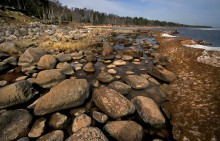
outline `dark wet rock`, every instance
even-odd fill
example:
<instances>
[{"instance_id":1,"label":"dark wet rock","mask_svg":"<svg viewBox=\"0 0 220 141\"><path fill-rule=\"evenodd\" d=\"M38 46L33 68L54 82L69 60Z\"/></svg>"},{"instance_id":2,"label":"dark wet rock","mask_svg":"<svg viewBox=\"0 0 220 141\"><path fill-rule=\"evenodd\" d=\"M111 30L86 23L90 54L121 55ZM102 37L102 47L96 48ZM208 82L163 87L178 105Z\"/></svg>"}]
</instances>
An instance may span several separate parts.
<instances>
[{"instance_id":1,"label":"dark wet rock","mask_svg":"<svg viewBox=\"0 0 220 141\"><path fill-rule=\"evenodd\" d=\"M128 55L123 55L122 58L122 60L126 61L130 61L133 60L133 57Z\"/></svg>"},{"instance_id":2,"label":"dark wet rock","mask_svg":"<svg viewBox=\"0 0 220 141\"><path fill-rule=\"evenodd\" d=\"M0 62L0 73L5 71L9 69L10 65L5 62Z\"/></svg>"},{"instance_id":3,"label":"dark wet rock","mask_svg":"<svg viewBox=\"0 0 220 141\"><path fill-rule=\"evenodd\" d=\"M18 139L22 137L28 136L27 135L29 131L29 126L31 123L32 119L32 115L26 110L22 109L17 109L19 110L11 110L7 111L0 115L0 140L2 141L6 141Z\"/></svg>"},{"instance_id":4,"label":"dark wet rock","mask_svg":"<svg viewBox=\"0 0 220 141\"><path fill-rule=\"evenodd\" d=\"M14 105L23 103L28 101L32 98L33 98L36 93L35 92L32 87L30 83L25 80L24 80L22 81L21 81L8 85L4 87L0 88L0 108L6 108Z\"/></svg>"},{"instance_id":5,"label":"dark wet rock","mask_svg":"<svg viewBox=\"0 0 220 141\"><path fill-rule=\"evenodd\" d=\"M18 65L22 66L23 71L27 71L24 69L27 68L34 66L32 65L37 65L38 62L42 56L46 54L47 53L43 50L32 48L30 48L26 50L20 57L18 63Z\"/></svg>"},{"instance_id":6,"label":"dark wet rock","mask_svg":"<svg viewBox=\"0 0 220 141\"><path fill-rule=\"evenodd\" d=\"M96 69L95 68L92 62L88 62L83 68L84 71L89 72L95 72Z\"/></svg>"},{"instance_id":7,"label":"dark wet rock","mask_svg":"<svg viewBox=\"0 0 220 141\"><path fill-rule=\"evenodd\" d=\"M164 126L165 123L165 119L159 108L155 102L150 98L145 97L141 96L134 97L131 101L135 106L138 113L142 120L147 124L149 124L154 127L158 128Z\"/></svg>"},{"instance_id":8,"label":"dark wet rock","mask_svg":"<svg viewBox=\"0 0 220 141\"><path fill-rule=\"evenodd\" d=\"M11 65L16 66L18 65L18 57L14 56L12 56L4 60L4 62Z\"/></svg>"},{"instance_id":9,"label":"dark wet rock","mask_svg":"<svg viewBox=\"0 0 220 141\"><path fill-rule=\"evenodd\" d=\"M56 68L62 73L68 75L73 75L74 73L73 67L68 63L66 62L62 63L57 64Z\"/></svg>"},{"instance_id":10,"label":"dark wet rock","mask_svg":"<svg viewBox=\"0 0 220 141\"><path fill-rule=\"evenodd\" d=\"M7 54L14 55L20 54L24 51L23 50L17 47L15 43L7 42L3 42L5 43L1 43L0 46L0 52L9 53Z\"/></svg>"},{"instance_id":11,"label":"dark wet rock","mask_svg":"<svg viewBox=\"0 0 220 141\"><path fill-rule=\"evenodd\" d=\"M90 126L91 122L91 118L85 114L82 114L78 116L73 120L72 128L72 132L74 133L81 129L82 128Z\"/></svg>"},{"instance_id":12,"label":"dark wet rock","mask_svg":"<svg viewBox=\"0 0 220 141\"><path fill-rule=\"evenodd\" d=\"M113 65L118 66L122 66L126 65L126 62L122 60L117 60L113 62Z\"/></svg>"},{"instance_id":13,"label":"dark wet rock","mask_svg":"<svg viewBox=\"0 0 220 141\"><path fill-rule=\"evenodd\" d=\"M69 79L63 81L56 86L52 88L49 92L41 97L37 100L36 105L34 111L35 115L43 115L49 113L50 113L64 109L71 108L82 105L89 95L89 90L90 86L88 82L84 79Z\"/></svg>"},{"instance_id":14,"label":"dark wet rock","mask_svg":"<svg viewBox=\"0 0 220 141\"><path fill-rule=\"evenodd\" d=\"M103 48L102 55L103 59L107 60L111 59L109 60L114 59L114 55L113 48L108 42L104 42L103 44Z\"/></svg>"},{"instance_id":15,"label":"dark wet rock","mask_svg":"<svg viewBox=\"0 0 220 141\"><path fill-rule=\"evenodd\" d=\"M36 79L35 78L35 83L36 83L42 87L45 88L50 88L57 85L58 84L66 78L66 76L59 71L55 69L51 70L46 70L39 72Z\"/></svg>"},{"instance_id":16,"label":"dark wet rock","mask_svg":"<svg viewBox=\"0 0 220 141\"><path fill-rule=\"evenodd\" d=\"M124 81L134 89L143 89L149 86L149 84L148 80L140 76L136 75L128 75L124 77Z\"/></svg>"},{"instance_id":17,"label":"dark wet rock","mask_svg":"<svg viewBox=\"0 0 220 141\"><path fill-rule=\"evenodd\" d=\"M48 133L41 137L36 140L37 141L64 141L64 132L61 130L56 130L50 133Z\"/></svg>"},{"instance_id":18,"label":"dark wet rock","mask_svg":"<svg viewBox=\"0 0 220 141\"><path fill-rule=\"evenodd\" d=\"M56 58L52 55L45 55L41 57L38 63L37 68L40 69L54 69L57 63L57 62Z\"/></svg>"},{"instance_id":19,"label":"dark wet rock","mask_svg":"<svg viewBox=\"0 0 220 141\"><path fill-rule=\"evenodd\" d=\"M100 123L104 123L108 120L108 116L107 115L97 111L93 111L93 114L92 115L95 120Z\"/></svg>"},{"instance_id":20,"label":"dark wet rock","mask_svg":"<svg viewBox=\"0 0 220 141\"><path fill-rule=\"evenodd\" d=\"M55 56L59 62L67 62L72 60L71 56L68 54L60 53Z\"/></svg>"},{"instance_id":21,"label":"dark wet rock","mask_svg":"<svg viewBox=\"0 0 220 141\"><path fill-rule=\"evenodd\" d=\"M153 71L147 72L154 77L155 77L163 81L167 82L171 82L175 80L176 79L176 75L173 73L160 66L156 66L158 67L155 67L151 70Z\"/></svg>"},{"instance_id":22,"label":"dark wet rock","mask_svg":"<svg viewBox=\"0 0 220 141\"><path fill-rule=\"evenodd\" d=\"M87 51L85 55L86 56L86 60L90 62L93 62L97 60L96 56L90 51Z\"/></svg>"},{"instance_id":23,"label":"dark wet rock","mask_svg":"<svg viewBox=\"0 0 220 141\"><path fill-rule=\"evenodd\" d=\"M98 107L106 114L115 119L117 119L124 116L132 114L135 112L135 108L133 104L127 99L122 95L114 90L109 88L105 86L100 86L100 87L95 89L93 92L93 96L92 98L97 107Z\"/></svg>"},{"instance_id":24,"label":"dark wet rock","mask_svg":"<svg viewBox=\"0 0 220 141\"><path fill-rule=\"evenodd\" d=\"M66 141L94 141L92 140L97 141L108 141L107 137L103 134L101 130L95 127L85 127L81 129L69 137Z\"/></svg>"},{"instance_id":25,"label":"dark wet rock","mask_svg":"<svg viewBox=\"0 0 220 141\"><path fill-rule=\"evenodd\" d=\"M129 93L131 89L132 88L128 85L122 82L118 81L115 81L111 83L108 85L111 89L113 89L121 94L125 95Z\"/></svg>"},{"instance_id":26,"label":"dark wet rock","mask_svg":"<svg viewBox=\"0 0 220 141\"><path fill-rule=\"evenodd\" d=\"M0 58L8 58L10 55L8 53L0 52Z\"/></svg>"},{"instance_id":27,"label":"dark wet rock","mask_svg":"<svg viewBox=\"0 0 220 141\"><path fill-rule=\"evenodd\" d=\"M104 127L104 128L111 136L117 140L122 141L142 141L144 135L144 131L142 127L137 123L133 121L114 121L112 122L108 122Z\"/></svg>"},{"instance_id":28,"label":"dark wet rock","mask_svg":"<svg viewBox=\"0 0 220 141\"><path fill-rule=\"evenodd\" d=\"M41 136L44 131L46 124L45 126L46 118L40 118L36 120L30 131L28 135L28 137L32 138L36 138Z\"/></svg>"},{"instance_id":29,"label":"dark wet rock","mask_svg":"<svg viewBox=\"0 0 220 141\"><path fill-rule=\"evenodd\" d=\"M49 126L55 129L62 129L66 126L68 118L67 116L58 112L56 113L54 113L51 117L49 121Z\"/></svg>"},{"instance_id":30,"label":"dark wet rock","mask_svg":"<svg viewBox=\"0 0 220 141\"><path fill-rule=\"evenodd\" d=\"M98 80L105 83L109 83L113 81L114 80L114 76L113 78L112 75L106 72L102 71L98 74L97 78Z\"/></svg>"}]
</instances>

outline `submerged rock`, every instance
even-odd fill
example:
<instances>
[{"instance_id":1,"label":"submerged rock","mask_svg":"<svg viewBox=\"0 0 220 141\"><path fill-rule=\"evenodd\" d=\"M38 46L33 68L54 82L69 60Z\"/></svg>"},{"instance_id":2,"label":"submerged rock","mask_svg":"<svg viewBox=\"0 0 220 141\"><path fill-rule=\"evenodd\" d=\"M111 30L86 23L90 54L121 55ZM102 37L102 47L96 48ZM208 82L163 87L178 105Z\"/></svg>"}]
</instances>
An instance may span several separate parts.
<instances>
[{"instance_id":1,"label":"submerged rock","mask_svg":"<svg viewBox=\"0 0 220 141\"><path fill-rule=\"evenodd\" d=\"M113 81L114 80L114 76L113 78L112 75L106 72L102 71L98 74L97 78L98 80L105 83L109 83Z\"/></svg>"},{"instance_id":2,"label":"submerged rock","mask_svg":"<svg viewBox=\"0 0 220 141\"><path fill-rule=\"evenodd\" d=\"M132 114L135 112L135 108L133 104L126 98L122 95L114 90L111 89L105 86L100 86L100 87L95 89L93 92L93 96L92 98L97 107L98 107L105 113L111 117L115 119L128 115Z\"/></svg>"},{"instance_id":3,"label":"submerged rock","mask_svg":"<svg viewBox=\"0 0 220 141\"><path fill-rule=\"evenodd\" d=\"M69 108L71 108L82 105L89 95L89 90L90 86L88 82L84 79L67 79L60 83L56 86L52 88L51 89L48 93L44 95L37 100L36 105L34 110L34 114L37 115L42 115Z\"/></svg>"},{"instance_id":4,"label":"submerged rock","mask_svg":"<svg viewBox=\"0 0 220 141\"><path fill-rule=\"evenodd\" d=\"M96 69L95 68L92 62L88 62L83 68L84 71L89 72L95 72Z\"/></svg>"}]
</instances>

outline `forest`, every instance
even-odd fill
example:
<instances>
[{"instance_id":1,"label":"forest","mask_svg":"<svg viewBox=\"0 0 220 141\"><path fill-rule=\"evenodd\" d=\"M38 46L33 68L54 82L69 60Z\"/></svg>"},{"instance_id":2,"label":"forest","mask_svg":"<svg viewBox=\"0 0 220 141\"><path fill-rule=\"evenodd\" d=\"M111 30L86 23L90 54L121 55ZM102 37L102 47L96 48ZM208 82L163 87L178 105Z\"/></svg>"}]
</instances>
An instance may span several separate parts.
<instances>
[{"instance_id":1,"label":"forest","mask_svg":"<svg viewBox=\"0 0 220 141\"><path fill-rule=\"evenodd\" d=\"M33 16L42 20L54 23L60 24L63 22L73 22L86 23L94 25L101 25L105 24L114 25L137 26L179 26L183 27L184 26L188 26L190 25L186 25L172 22L161 21L155 20L151 20L141 17L124 17L113 14L109 14L100 12L85 8L82 9L78 8L73 8L75 7L70 8L61 4L58 0L0 0L0 4L3 10L8 8L13 9L13 10L22 12L28 15Z\"/></svg>"}]
</instances>

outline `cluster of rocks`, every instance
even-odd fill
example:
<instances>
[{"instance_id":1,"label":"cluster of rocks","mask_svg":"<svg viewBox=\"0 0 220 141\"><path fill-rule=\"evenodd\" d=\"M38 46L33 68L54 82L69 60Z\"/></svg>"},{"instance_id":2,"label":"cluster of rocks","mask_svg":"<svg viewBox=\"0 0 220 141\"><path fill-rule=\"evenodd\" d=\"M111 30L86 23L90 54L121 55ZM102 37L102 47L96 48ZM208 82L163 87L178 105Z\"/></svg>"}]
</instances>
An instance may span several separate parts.
<instances>
[{"instance_id":1,"label":"cluster of rocks","mask_svg":"<svg viewBox=\"0 0 220 141\"><path fill-rule=\"evenodd\" d=\"M176 75L162 67L169 62L169 58L161 59L165 56L151 54L155 61L155 65L148 71L149 60L145 59L146 54L134 47L127 48L126 50L114 50L111 44L107 42L103 42L103 48L90 49L78 51L67 52L51 51L30 47L26 49L21 49L14 44L9 42L0 44L0 72L8 71L12 66L15 67L19 66L23 75L11 83L0 80L0 140L35 140L39 141L48 140L66 141L77 140L109 140L113 139L125 141L143 140L149 135L153 136L155 134L161 139L165 138L168 136L150 132L148 129L153 128L159 129L166 126L168 117L164 111L161 111L160 104L167 101L167 97L170 93L170 87L165 83L175 81ZM158 48L145 41L135 45L142 45L151 50ZM93 77L89 77L91 73ZM48 30L48 34L51 34Z\"/></svg>"}]
</instances>

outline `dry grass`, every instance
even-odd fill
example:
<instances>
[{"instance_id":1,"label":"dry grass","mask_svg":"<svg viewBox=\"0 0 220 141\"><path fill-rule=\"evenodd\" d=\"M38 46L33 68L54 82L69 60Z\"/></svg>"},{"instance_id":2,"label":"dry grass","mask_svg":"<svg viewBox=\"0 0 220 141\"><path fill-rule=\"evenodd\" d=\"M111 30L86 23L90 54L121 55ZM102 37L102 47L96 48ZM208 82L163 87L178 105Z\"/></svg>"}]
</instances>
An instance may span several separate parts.
<instances>
[{"instance_id":1,"label":"dry grass","mask_svg":"<svg viewBox=\"0 0 220 141\"><path fill-rule=\"evenodd\" d=\"M84 41L80 41L66 42L54 42L56 43L49 41L45 41L47 42L43 42L39 44L39 48L41 48L53 50L70 50L68 49L75 50L75 49L80 50L85 49L92 46L96 45L96 43L87 41L88 42Z\"/></svg>"}]
</instances>

